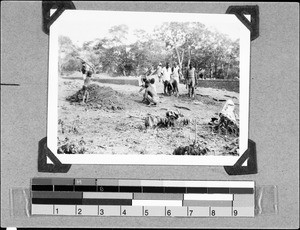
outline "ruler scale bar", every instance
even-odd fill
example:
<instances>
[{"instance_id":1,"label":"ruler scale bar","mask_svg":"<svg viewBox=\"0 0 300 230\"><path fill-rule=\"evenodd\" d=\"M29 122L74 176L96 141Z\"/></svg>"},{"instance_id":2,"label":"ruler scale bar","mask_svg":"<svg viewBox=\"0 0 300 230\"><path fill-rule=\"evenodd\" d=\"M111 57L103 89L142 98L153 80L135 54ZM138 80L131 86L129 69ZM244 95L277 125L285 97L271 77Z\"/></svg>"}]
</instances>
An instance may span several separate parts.
<instances>
[{"instance_id":1,"label":"ruler scale bar","mask_svg":"<svg viewBox=\"0 0 300 230\"><path fill-rule=\"evenodd\" d=\"M168 180L131 180L76 178L33 178L31 182L31 215L38 215L99 216L133 216L194 217L254 217L255 198L254 193L255 186L253 181L190 181Z\"/></svg>"},{"instance_id":2,"label":"ruler scale bar","mask_svg":"<svg viewBox=\"0 0 300 230\"><path fill-rule=\"evenodd\" d=\"M217 207L213 206L209 207L187 206L128 206L124 205L120 206L106 205L105 206L99 205L45 205L33 204L31 211L32 215L69 215L76 216L74 215L91 216L163 216L161 217L170 216L195 217L228 217L232 216L232 213L237 213L233 216L246 217L254 217L254 209L250 207L241 207L237 208L227 207Z\"/></svg>"},{"instance_id":3,"label":"ruler scale bar","mask_svg":"<svg viewBox=\"0 0 300 230\"><path fill-rule=\"evenodd\" d=\"M222 188L220 187L229 188L254 188L254 181L190 181L168 180L127 180L105 179L83 179L61 178L52 178L54 179L46 178L32 178L32 185L82 185L115 186L128 186L163 187L209 187L216 188L214 187Z\"/></svg>"},{"instance_id":4,"label":"ruler scale bar","mask_svg":"<svg viewBox=\"0 0 300 230\"><path fill-rule=\"evenodd\" d=\"M126 186L90 186L82 185L84 186L62 185L32 185L32 191L67 191L90 192L122 192L145 193L202 193L213 194L217 193L238 194L253 194L254 190L253 188L207 188L199 187L201 188L191 187L142 187L130 186L132 187Z\"/></svg>"}]
</instances>

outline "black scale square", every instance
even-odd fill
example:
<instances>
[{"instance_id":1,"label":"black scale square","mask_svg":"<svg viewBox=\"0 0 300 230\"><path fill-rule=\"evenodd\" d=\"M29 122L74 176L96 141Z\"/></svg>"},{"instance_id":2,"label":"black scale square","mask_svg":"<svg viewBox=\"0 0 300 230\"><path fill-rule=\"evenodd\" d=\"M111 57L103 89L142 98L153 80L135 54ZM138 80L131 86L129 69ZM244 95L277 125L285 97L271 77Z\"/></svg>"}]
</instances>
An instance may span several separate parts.
<instances>
[{"instance_id":1,"label":"black scale square","mask_svg":"<svg viewBox=\"0 0 300 230\"><path fill-rule=\"evenodd\" d=\"M208 193L208 189L207 188L199 187L187 187L187 193L204 193L204 194Z\"/></svg>"},{"instance_id":2,"label":"black scale square","mask_svg":"<svg viewBox=\"0 0 300 230\"><path fill-rule=\"evenodd\" d=\"M120 186L119 189L120 187L120 192L126 192L141 193L142 191L142 187L134 186Z\"/></svg>"},{"instance_id":3,"label":"black scale square","mask_svg":"<svg viewBox=\"0 0 300 230\"><path fill-rule=\"evenodd\" d=\"M53 191L53 185L32 185L32 191Z\"/></svg>"},{"instance_id":4,"label":"black scale square","mask_svg":"<svg viewBox=\"0 0 300 230\"><path fill-rule=\"evenodd\" d=\"M165 191L164 192L164 187L152 187L148 186L150 187L143 187L143 193L164 193Z\"/></svg>"},{"instance_id":5,"label":"black scale square","mask_svg":"<svg viewBox=\"0 0 300 230\"><path fill-rule=\"evenodd\" d=\"M229 188L208 188L208 193L211 194L217 194L215 193L224 194L229 194Z\"/></svg>"},{"instance_id":6,"label":"black scale square","mask_svg":"<svg viewBox=\"0 0 300 230\"><path fill-rule=\"evenodd\" d=\"M55 198L32 198L32 204L47 204L64 205L82 205L82 199L69 199L61 198L63 199Z\"/></svg>"},{"instance_id":7,"label":"black scale square","mask_svg":"<svg viewBox=\"0 0 300 230\"><path fill-rule=\"evenodd\" d=\"M97 186L97 192L117 192L119 191L119 187L117 186Z\"/></svg>"},{"instance_id":8,"label":"black scale square","mask_svg":"<svg viewBox=\"0 0 300 230\"><path fill-rule=\"evenodd\" d=\"M72 185L54 185L54 191L74 191L74 186Z\"/></svg>"},{"instance_id":9,"label":"black scale square","mask_svg":"<svg viewBox=\"0 0 300 230\"><path fill-rule=\"evenodd\" d=\"M82 185L78 186L75 185L75 191L88 192L97 192L97 186Z\"/></svg>"},{"instance_id":10,"label":"black scale square","mask_svg":"<svg viewBox=\"0 0 300 230\"><path fill-rule=\"evenodd\" d=\"M165 187L164 189L165 193L186 193L186 187Z\"/></svg>"}]
</instances>

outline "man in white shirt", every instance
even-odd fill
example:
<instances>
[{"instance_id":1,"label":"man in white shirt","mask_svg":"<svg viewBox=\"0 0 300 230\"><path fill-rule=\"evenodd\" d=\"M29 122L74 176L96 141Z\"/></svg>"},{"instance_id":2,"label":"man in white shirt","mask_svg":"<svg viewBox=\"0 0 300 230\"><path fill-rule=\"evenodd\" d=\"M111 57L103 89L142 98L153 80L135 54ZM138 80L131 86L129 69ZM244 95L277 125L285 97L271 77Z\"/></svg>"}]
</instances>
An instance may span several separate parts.
<instances>
[{"instance_id":1,"label":"man in white shirt","mask_svg":"<svg viewBox=\"0 0 300 230\"><path fill-rule=\"evenodd\" d=\"M175 66L172 75L173 73L173 76L174 80L178 81L176 82L179 83L179 67L177 63L175 61L174 66Z\"/></svg>"},{"instance_id":2,"label":"man in white shirt","mask_svg":"<svg viewBox=\"0 0 300 230\"><path fill-rule=\"evenodd\" d=\"M172 85L170 83L170 77L172 72L170 67L169 66L169 62L168 64L167 62L165 67L163 67L162 72L162 79L164 86L164 94L166 94L166 91L167 87L171 85L172 88Z\"/></svg>"},{"instance_id":3,"label":"man in white shirt","mask_svg":"<svg viewBox=\"0 0 300 230\"><path fill-rule=\"evenodd\" d=\"M171 78L170 82L173 88L173 91L176 95L177 97L179 94L178 86L179 82L179 67L177 63L175 61L174 65L175 66L171 68L172 71Z\"/></svg>"}]
</instances>

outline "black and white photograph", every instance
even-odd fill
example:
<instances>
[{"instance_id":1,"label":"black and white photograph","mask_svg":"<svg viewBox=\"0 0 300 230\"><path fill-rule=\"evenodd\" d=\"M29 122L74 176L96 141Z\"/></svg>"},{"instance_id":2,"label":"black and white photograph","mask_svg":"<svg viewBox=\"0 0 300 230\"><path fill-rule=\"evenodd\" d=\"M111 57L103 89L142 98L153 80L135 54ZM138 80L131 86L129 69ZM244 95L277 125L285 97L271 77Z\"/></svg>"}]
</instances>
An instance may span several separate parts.
<instances>
[{"instance_id":1,"label":"black and white photograph","mask_svg":"<svg viewBox=\"0 0 300 230\"><path fill-rule=\"evenodd\" d=\"M48 147L63 163L82 164L124 164L179 165L233 165L247 149L248 128L250 44L250 32L234 15L224 14L206 14L143 12L66 10L50 28L48 108Z\"/></svg>"}]
</instances>

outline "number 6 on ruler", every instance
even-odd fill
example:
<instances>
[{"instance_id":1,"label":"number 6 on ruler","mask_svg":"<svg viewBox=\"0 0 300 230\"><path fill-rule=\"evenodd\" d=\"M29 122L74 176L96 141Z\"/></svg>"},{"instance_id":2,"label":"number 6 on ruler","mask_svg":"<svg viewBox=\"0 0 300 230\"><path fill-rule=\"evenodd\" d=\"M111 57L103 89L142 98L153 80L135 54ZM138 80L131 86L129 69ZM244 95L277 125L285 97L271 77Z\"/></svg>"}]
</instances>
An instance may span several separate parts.
<instances>
[{"instance_id":1,"label":"number 6 on ruler","mask_svg":"<svg viewBox=\"0 0 300 230\"><path fill-rule=\"evenodd\" d=\"M166 216L171 216L172 215L171 210L167 210L166 214L168 215Z\"/></svg>"}]
</instances>

